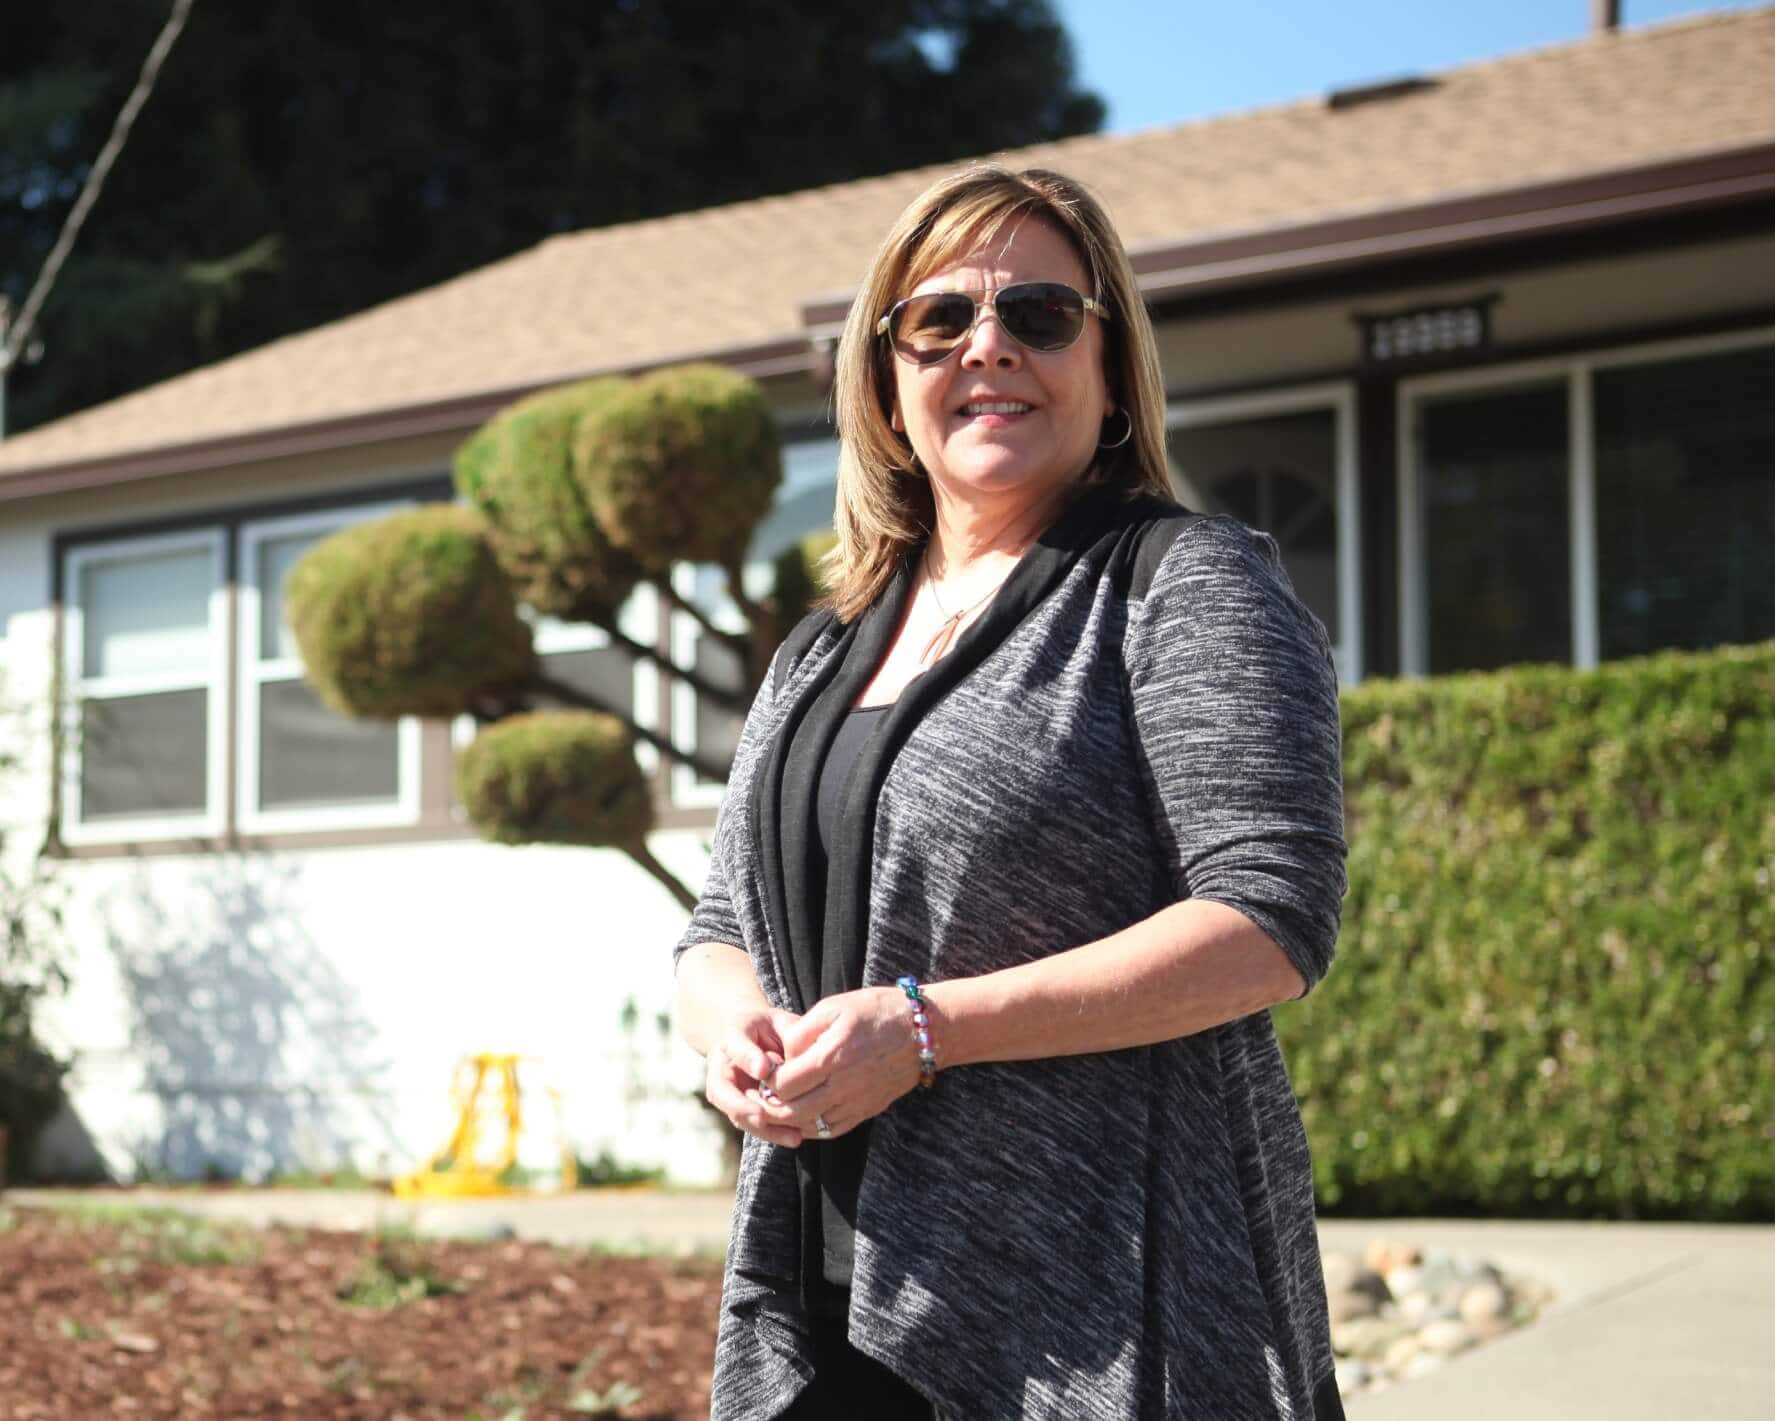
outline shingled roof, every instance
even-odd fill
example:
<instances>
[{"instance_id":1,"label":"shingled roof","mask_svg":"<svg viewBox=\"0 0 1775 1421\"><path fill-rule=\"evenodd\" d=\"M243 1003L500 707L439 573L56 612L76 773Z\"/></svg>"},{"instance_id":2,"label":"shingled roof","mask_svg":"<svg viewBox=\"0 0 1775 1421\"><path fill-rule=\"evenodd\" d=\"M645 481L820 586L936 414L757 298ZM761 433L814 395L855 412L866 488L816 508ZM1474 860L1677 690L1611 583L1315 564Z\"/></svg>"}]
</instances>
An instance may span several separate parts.
<instances>
[{"instance_id":1,"label":"shingled roof","mask_svg":"<svg viewBox=\"0 0 1775 1421\"><path fill-rule=\"evenodd\" d=\"M407 431L467 428L511 395L576 376L711 355L759 372L806 367L809 325L855 284L888 223L937 170L924 169L558 237L462 277L160 383L0 443L0 497L45 484L44 477L131 466L136 476L303 448L334 447ZM1012 164L1053 166L1088 181L1104 199L1141 268L1151 273L1228 240L1448 201L1775 143L1775 6L1610 34L1445 71L1433 83L1362 103L1333 103L1322 97L1137 134L1082 137L1003 154Z\"/></svg>"}]
</instances>

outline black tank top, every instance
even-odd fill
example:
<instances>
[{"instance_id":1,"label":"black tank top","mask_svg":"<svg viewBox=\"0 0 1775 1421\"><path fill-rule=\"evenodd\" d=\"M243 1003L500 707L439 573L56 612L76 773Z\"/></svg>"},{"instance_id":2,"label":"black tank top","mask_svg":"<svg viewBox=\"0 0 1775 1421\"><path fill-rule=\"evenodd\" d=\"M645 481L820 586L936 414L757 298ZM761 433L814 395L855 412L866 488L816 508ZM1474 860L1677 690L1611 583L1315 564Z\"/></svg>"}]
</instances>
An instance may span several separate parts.
<instances>
[{"instance_id":1,"label":"black tank top","mask_svg":"<svg viewBox=\"0 0 1775 1421\"><path fill-rule=\"evenodd\" d=\"M848 713L833 740L821 770L816 793L816 815L819 850L823 859L829 855L832 832L837 820L841 794L846 777L865 744L893 705L889 704L855 708Z\"/></svg>"},{"instance_id":2,"label":"black tank top","mask_svg":"<svg viewBox=\"0 0 1775 1421\"><path fill-rule=\"evenodd\" d=\"M820 1234L821 1278L804 1280L804 1294L816 1315L844 1316L852 1271L856 1199L851 1189L838 1180L856 1176L839 1170L822 1173ZM893 706L889 703L849 710L830 744L817 781L815 797L816 840L811 880L824 888L828 872L830 847L841 809L842 788L858 756ZM868 1149L869 1127L866 1123L821 1148L828 1152L842 1152L859 1162Z\"/></svg>"}]
</instances>

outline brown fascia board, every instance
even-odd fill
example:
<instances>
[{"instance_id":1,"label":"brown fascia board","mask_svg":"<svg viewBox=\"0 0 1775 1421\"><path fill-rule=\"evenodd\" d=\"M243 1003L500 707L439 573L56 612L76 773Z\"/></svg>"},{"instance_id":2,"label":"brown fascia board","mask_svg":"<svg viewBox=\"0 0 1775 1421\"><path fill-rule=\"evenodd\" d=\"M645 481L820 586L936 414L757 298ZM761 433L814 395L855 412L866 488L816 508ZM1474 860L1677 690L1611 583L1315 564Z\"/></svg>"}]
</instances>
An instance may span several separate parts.
<instances>
[{"instance_id":1,"label":"brown fascia board","mask_svg":"<svg viewBox=\"0 0 1775 1421\"><path fill-rule=\"evenodd\" d=\"M1775 194L1775 141L1529 185L1508 187L1304 223L1273 225L1135 248L1129 253L1141 292L1152 304L1295 276L1530 236L1549 235L1686 209L1699 209ZM832 339L843 327L853 294L829 293L803 300L800 312L811 339Z\"/></svg>"},{"instance_id":2,"label":"brown fascia board","mask_svg":"<svg viewBox=\"0 0 1775 1421\"><path fill-rule=\"evenodd\" d=\"M1699 210L1775 195L1775 141L1530 185L1500 189L1301 224L1263 228L1140 248L1130 253L1143 295L1153 303L1342 268L1370 265L1401 257L1485 246L1521 238L1579 231L1684 210Z\"/></svg>"},{"instance_id":3,"label":"brown fascia board","mask_svg":"<svg viewBox=\"0 0 1775 1421\"><path fill-rule=\"evenodd\" d=\"M659 361L644 365L568 371L540 382L528 382L435 401L133 451L101 458L66 461L0 473L0 504L277 459L437 433L468 432L514 400L572 380L615 374L635 374L667 362ZM804 372L815 363L805 336L798 334L744 347L672 356L671 363L710 359L757 378Z\"/></svg>"},{"instance_id":4,"label":"brown fascia board","mask_svg":"<svg viewBox=\"0 0 1775 1421\"><path fill-rule=\"evenodd\" d=\"M1539 183L1509 187L1304 223L1277 225L1137 248L1130 255L1143 294L1153 303L1285 280L1297 276L1618 223L1683 210L1702 210L1775 194L1775 142L1764 142ZM90 460L67 462L0 475L0 503L421 434L471 428L514 399L568 379L649 369L650 365L563 373L547 381L490 390L452 399ZM756 376L817 372L848 312L851 295L831 292L802 302L803 332L752 345L677 355L672 360L711 359Z\"/></svg>"}]
</instances>

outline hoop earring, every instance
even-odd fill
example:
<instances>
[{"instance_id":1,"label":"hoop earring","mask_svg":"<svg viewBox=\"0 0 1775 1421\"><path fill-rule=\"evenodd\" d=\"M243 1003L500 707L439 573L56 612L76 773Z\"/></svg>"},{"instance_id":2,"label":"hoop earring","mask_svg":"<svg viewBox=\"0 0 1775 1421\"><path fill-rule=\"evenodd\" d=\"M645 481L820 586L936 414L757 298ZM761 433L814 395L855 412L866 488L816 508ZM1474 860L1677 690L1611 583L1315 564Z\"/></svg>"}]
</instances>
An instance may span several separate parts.
<instances>
[{"instance_id":1,"label":"hoop earring","mask_svg":"<svg viewBox=\"0 0 1775 1421\"><path fill-rule=\"evenodd\" d=\"M1130 442L1132 435L1132 417L1125 408L1116 412L1122 413L1126 422L1126 428L1124 434L1118 439L1107 443L1100 440L1096 447L1100 450L1108 450L1122 447Z\"/></svg>"}]
</instances>

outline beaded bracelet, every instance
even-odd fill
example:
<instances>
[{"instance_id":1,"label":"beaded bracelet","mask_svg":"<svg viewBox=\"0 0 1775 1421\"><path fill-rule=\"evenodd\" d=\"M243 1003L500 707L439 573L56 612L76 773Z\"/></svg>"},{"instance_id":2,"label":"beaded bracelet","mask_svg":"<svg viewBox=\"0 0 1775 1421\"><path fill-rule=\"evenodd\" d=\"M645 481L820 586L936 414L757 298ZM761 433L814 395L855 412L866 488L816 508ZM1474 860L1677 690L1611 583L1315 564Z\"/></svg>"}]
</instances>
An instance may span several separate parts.
<instances>
[{"instance_id":1,"label":"beaded bracelet","mask_svg":"<svg viewBox=\"0 0 1775 1421\"><path fill-rule=\"evenodd\" d=\"M936 1057L931 1040L927 1004L921 993L919 980L909 975L898 978L897 984L905 993L911 1005L915 1039L919 1048L920 1086L926 1088L934 1086L936 1073Z\"/></svg>"}]
</instances>

